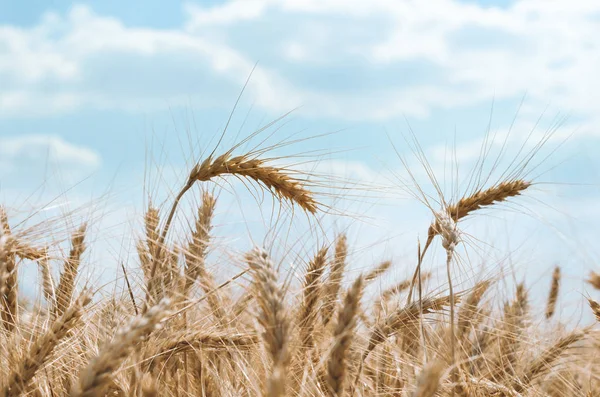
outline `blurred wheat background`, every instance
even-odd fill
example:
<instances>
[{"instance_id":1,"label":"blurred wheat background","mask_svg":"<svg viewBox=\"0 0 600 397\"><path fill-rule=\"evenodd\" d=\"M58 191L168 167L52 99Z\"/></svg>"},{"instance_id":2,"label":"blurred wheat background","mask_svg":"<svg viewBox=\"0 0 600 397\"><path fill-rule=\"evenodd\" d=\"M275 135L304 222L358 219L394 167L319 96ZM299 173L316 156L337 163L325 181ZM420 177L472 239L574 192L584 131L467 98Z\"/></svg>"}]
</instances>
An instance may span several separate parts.
<instances>
[{"instance_id":1,"label":"blurred wheat background","mask_svg":"<svg viewBox=\"0 0 600 397\"><path fill-rule=\"evenodd\" d=\"M372 1L240 0L173 3L159 0L91 3L59 0L51 4L0 2L0 341L0 391L11 396L600 396L596 361L600 307L600 270L597 262L598 208L597 70L600 65L599 5L585 1L492 0Z\"/></svg>"}]
</instances>

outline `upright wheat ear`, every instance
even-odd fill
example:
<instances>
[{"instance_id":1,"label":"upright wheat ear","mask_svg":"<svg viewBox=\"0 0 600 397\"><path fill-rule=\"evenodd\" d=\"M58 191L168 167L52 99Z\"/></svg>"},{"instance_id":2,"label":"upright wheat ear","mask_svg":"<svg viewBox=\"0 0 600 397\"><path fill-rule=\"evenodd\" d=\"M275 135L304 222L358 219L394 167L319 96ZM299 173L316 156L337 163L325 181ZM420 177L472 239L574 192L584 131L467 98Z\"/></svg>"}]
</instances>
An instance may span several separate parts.
<instances>
[{"instance_id":1,"label":"upright wheat ear","mask_svg":"<svg viewBox=\"0 0 600 397\"><path fill-rule=\"evenodd\" d=\"M0 238L0 299L3 298L6 291L6 284L9 277L9 271L8 266L9 254L11 249L12 241L10 237L3 234Z\"/></svg>"},{"instance_id":2,"label":"upright wheat ear","mask_svg":"<svg viewBox=\"0 0 600 397\"><path fill-rule=\"evenodd\" d=\"M346 264L347 251L348 249L346 236L343 234L338 237L336 241L334 258L330 265L329 275L324 288L325 290L325 296L322 311L324 324L327 324L330 320L335 308L342 279Z\"/></svg>"},{"instance_id":3,"label":"upright wheat ear","mask_svg":"<svg viewBox=\"0 0 600 397\"><path fill-rule=\"evenodd\" d=\"M2 232L1 236L5 239L1 268L2 273L0 276L2 283L0 286L4 292L0 297L0 312L3 325L8 332L12 331L17 323L18 309L17 299L18 295L18 283L16 263L15 247L17 243L11 231L6 213L2 207L0 207L0 228Z\"/></svg>"},{"instance_id":4,"label":"upright wheat ear","mask_svg":"<svg viewBox=\"0 0 600 397\"><path fill-rule=\"evenodd\" d=\"M263 339L273 362L273 368L265 389L264 397L278 397L285 396L286 370L290 360L289 348L290 330L290 320L284 305L284 295L277 283L277 277L272 263L269 258L267 253L260 249L256 248L246 255L246 260L253 273L255 289L260 310L258 321L264 329Z\"/></svg>"},{"instance_id":5,"label":"upright wheat ear","mask_svg":"<svg viewBox=\"0 0 600 397\"><path fill-rule=\"evenodd\" d=\"M354 283L346 295L344 300L344 304L339 313L333 337L334 341L327 363L327 386L330 396L335 397L343 395L349 359L348 355L350 346L354 337L356 320L363 289L363 280L360 276Z\"/></svg>"},{"instance_id":6,"label":"upright wheat ear","mask_svg":"<svg viewBox=\"0 0 600 397\"><path fill-rule=\"evenodd\" d=\"M60 316L68 306L71 300L73 293L77 274L82 255L86 248L85 242L84 242L87 225L85 223L72 235L71 245L71 249L68 257L64 264L64 268L60 278L58 286L56 290L56 300L54 310L55 316Z\"/></svg>"},{"instance_id":7,"label":"upright wheat ear","mask_svg":"<svg viewBox=\"0 0 600 397\"><path fill-rule=\"evenodd\" d=\"M323 286L321 278L326 264L327 248L322 248L310 262L306 272L303 288L304 295L302 304L298 313L297 323L299 324L299 331L302 350L309 350L313 345L313 333L317 316L319 312L319 305L322 298Z\"/></svg>"}]
</instances>

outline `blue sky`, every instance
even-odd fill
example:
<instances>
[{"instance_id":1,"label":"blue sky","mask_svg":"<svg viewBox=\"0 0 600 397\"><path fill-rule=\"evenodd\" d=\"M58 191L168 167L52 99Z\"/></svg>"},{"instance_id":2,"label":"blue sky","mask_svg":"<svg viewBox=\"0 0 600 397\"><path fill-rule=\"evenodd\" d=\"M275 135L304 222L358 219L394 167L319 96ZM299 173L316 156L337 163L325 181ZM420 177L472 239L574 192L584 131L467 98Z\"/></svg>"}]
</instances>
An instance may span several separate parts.
<instances>
[{"instance_id":1,"label":"blue sky","mask_svg":"<svg viewBox=\"0 0 600 397\"><path fill-rule=\"evenodd\" d=\"M275 143L297 133L301 137L332 134L300 142L275 154L292 154L321 150L312 167L378 189L340 204L348 217L331 215L320 221L329 235L347 227L356 244L356 269L388 256L398 257L397 277L405 276L412 266L416 237L424 234L431 215L423 205L410 199L393 175L408 176L390 142L394 143L428 191L430 187L405 140L412 130L439 177L452 187L449 153L455 151L461 174L474 165L488 127L499 141L491 147L497 152L516 114L502 165L508 167L532 131L527 149L561 119L552 137L535 161L558 149L532 173L541 182L528 197L465 226L472 256L463 255L462 264L475 279L479 256L491 259L488 246L475 241L495 239L497 249L486 270L491 274L514 265L527 274L528 281L544 286L555 263L562 263L576 298L584 291L581 280L597 263L595 239L600 212L597 208L600 163L597 159L599 129L600 5L590 1L514 1L266 0L175 2L153 0L122 2L31 1L25 4L0 0L0 196L16 218L42 203L53 203L44 214L83 208L79 214L98 221L95 240L102 248L91 249L89 261L109 280L119 259L133 254L123 236L126 228L136 228L146 198L144 188L165 199L178 184L193 158L212 148L248 75L255 68L221 149L269 121L296 108L268 142ZM221 193L221 234L242 251L251 244L242 222L250 217L253 231L260 235L274 226L268 222L269 202L261 214L238 183ZM299 219L298 234L311 225Z\"/></svg>"}]
</instances>

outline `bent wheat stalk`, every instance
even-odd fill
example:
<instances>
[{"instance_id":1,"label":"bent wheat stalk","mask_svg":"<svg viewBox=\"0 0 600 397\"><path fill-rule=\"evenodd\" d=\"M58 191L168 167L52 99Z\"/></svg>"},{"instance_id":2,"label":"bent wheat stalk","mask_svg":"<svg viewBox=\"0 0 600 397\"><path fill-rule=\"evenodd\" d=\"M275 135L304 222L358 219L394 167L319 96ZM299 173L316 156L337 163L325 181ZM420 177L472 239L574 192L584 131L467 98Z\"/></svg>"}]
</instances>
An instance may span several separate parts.
<instances>
[{"instance_id":1,"label":"bent wheat stalk","mask_svg":"<svg viewBox=\"0 0 600 397\"><path fill-rule=\"evenodd\" d=\"M287 169L268 165L266 160L256 158L249 154L232 157L232 149L215 158L211 155L202 162L195 165L190 172L186 183L176 196L173 203L158 241L156 258L160 258L160 252L180 201L185 194L198 182L208 181L218 177L229 175L250 179L265 186L272 194L281 199L285 199L297 205L311 214L316 214L318 207L318 203L314 198L312 193L303 185L304 181L291 175ZM155 274L160 262L155 259L150 274L150 281L154 284Z\"/></svg>"}]
</instances>

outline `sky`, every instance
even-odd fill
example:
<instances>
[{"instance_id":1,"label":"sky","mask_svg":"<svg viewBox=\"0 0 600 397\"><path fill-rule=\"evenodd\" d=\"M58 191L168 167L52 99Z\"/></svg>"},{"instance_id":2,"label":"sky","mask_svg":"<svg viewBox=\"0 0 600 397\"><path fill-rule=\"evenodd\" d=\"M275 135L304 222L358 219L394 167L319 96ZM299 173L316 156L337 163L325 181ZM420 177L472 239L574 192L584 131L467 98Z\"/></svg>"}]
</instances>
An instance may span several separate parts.
<instances>
[{"instance_id":1,"label":"sky","mask_svg":"<svg viewBox=\"0 0 600 397\"><path fill-rule=\"evenodd\" d=\"M337 232L346 231L353 246L352 267L357 273L380 260L394 258L390 279L406 277L414 267L417 238L424 238L432 211L411 196L409 169L425 192L433 192L433 185L415 155L418 144L449 199L460 197L469 187L469 170L478 169L482 143L488 150L480 188L530 159L521 175L537 182L525 195L460 225L465 243L456 264L457 280L467 283L486 275L515 272L514 280L525 279L543 300L555 264L563 266L565 309L592 293L583 281L589 271L598 268L599 177L600 29L600 3L593 1L518 0L514 1L438 0L280 0L79 2L49 1L12 2L0 0L0 197L13 220L24 229L44 219L62 219L51 226L59 243L83 220L90 222L90 244L85 270L89 278L107 282L117 277L120 262L135 267L134 241L148 197L165 208L190 166L214 149L224 151L269 122L288 115L242 148L294 140L293 144L272 150L272 156L298 155L287 159L301 168L328 177L318 187L322 200L337 207L316 221L275 205L264 195L236 180L219 182L218 242L223 248L212 264L219 273L230 274L238 269L228 246L241 253L255 244L269 244L293 270L322 243L330 243ZM426 265L442 273L440 247ZM221 143L217 144L240 92L244 91ZM25 281L36 278L35 266L23 267ZM194 199L188 200L181 213L193 213ZM180 214L178 223L184 231L187 217Z\"/></svg>"}]
</instances>

